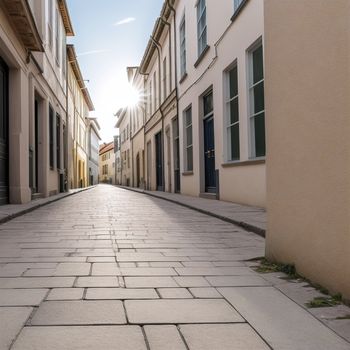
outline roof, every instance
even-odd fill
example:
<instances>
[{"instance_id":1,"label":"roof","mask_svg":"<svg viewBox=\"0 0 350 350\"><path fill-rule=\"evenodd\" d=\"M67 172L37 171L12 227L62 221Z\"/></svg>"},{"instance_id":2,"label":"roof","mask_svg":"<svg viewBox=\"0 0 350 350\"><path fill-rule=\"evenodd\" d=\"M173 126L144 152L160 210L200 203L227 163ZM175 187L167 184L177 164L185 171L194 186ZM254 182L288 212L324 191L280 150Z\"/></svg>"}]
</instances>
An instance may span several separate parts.
<instances>
[{"instance_id":1,"label":"roof","mask_svg":"<svg viewBox=\"0 0 350 350\"><path fill-rule=\"evenodd\" d=\"M106 144L107 143L103 143L101 146L100 144L99 155L101 155L109 151L114 150L114 141L111 142Z\"/></svg>"},{"instance_id":2,"label":"roof","mask_svg":"<svg viewBox=\"0 0 350 350\"><path fill-rule=\"evenodd\" d=\"M175 0L165 0L160 14L155 23L151 37L148 43L143 57L141 61L140 68L141 73L145 74L147 68L151 60L156 49L155 45L153 41L154 39L157 43L159 41L162 35L164 29L166 25L164 21L166 21L169 19L171 12L171 6L174 4ZM170 2L170 7L169 5Z\"/></svg>"},{"instance_id":3,"label":"roof","mask_svg":"<svg viewBox=\"0 0 350 350\"><path fill-rule=\"evenodd\" d=\"M66 33L67 36L74 36L74 32L68 9L66 2L66 0L58 0L58 5L62 18Z\"/></svg>"},{"instance_id":4,"label":"roof","mask_svg":"<svg viewBox=\"0 0 350 350\"><path fill-rule=\"evenodd\" d=\"M89 111L94 111L94 106L87 88L85 85L85 83L80 69L75 50L74 45L68 43L67 48L67 53L69 64L71 65L72 69L77 81L85 100L89 108Z\"/></svg>"},{"instance_id":5,"label":"roof","mask_svg":"<svg viewBox=\"0 0 350 350\"><path fill-rule=\"evenodd\" d=\"M20 40L24 46L26 50L31 51L35 51L44 52L43 44L34 19L32 12L28 3L26 0L1 0L0 3L4 9L10 19L12 25L17 33Z\"/></svg>"}]
</instances>

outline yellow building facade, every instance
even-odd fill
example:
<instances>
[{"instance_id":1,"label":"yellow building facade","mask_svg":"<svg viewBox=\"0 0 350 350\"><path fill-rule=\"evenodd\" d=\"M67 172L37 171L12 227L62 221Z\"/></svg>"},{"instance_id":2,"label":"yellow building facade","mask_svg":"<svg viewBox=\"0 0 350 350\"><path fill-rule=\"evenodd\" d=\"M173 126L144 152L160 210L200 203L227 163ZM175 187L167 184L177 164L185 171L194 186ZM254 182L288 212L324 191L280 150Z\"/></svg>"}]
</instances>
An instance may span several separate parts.
<instances>
[{"instance_id":1,"label":"yellow building facade","mask_svg":"<svg viewBox=\"0 0 350 350\"><path fill-rule=\"evenodd\" d=\"M94 107L84 81L77 59L76 53L73 45L67 45L68 69L68 108L69 130L69 138L68 142L70 151L68 156L69 160L69 171L68 180L70 188L82 188L89 185L88 170L89 156L87 134L88 127L87 126L89 118L89 112L93 111Z\"/></svg>"}]
</instances>

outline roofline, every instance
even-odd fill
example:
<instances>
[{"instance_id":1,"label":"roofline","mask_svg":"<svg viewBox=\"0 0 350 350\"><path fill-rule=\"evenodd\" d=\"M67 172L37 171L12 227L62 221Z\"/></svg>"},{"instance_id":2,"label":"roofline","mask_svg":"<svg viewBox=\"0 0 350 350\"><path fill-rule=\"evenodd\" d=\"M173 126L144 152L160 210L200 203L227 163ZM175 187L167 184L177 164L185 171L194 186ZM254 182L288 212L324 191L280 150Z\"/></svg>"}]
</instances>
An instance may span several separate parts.
<instances>
[{"instance_id":1,"label":"roofline","mask_svg":"<svg viewBox=\"0 0 350 350\"><path fill-rule=\"evenodd\" d=\"M77 81L85 100L89 108L89 111L94 111L95 109L88 90L85 84L80 68L74 46L73 44L67 44L67 53L69 64L71 65L72 69Z\"/></svg>"},{"instance_id":2,"label":"roofline","mask_svg":"<svg viewBox=\"0 0 350 350\"><path fill-rule=\"evenodd\" d=\"M66 1L67 0L58 0L58 5L62 18L67 36L75 36L68 8Z\"/></svg>"},{"instance_id":3,"label":"roofline","mask_svg":"<svg viewBox=\"0 0 350 350\"><path fill-rule=\"evenodd\" d=\"M166 20L170 17L171 11L169 4L170 1L172 6L175 1L173 0L165 0L163 4L161 12L155 23L151 36L149 40L143 57L140 64L140 73L145 74L148 66L152 58L154 52L156 48L155 47L152 37L155 41L159 41L165 27L164 21L162 20Z\"/></svg>"}]
</instances>

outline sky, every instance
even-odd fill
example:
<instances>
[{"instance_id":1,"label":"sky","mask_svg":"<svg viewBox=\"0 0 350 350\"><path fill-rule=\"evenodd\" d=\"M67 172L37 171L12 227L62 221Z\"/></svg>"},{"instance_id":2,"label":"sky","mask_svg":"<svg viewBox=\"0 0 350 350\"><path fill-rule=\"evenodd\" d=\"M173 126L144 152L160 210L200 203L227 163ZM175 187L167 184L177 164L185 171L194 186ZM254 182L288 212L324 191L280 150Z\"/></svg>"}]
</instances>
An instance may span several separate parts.
<instances>
[{"instance_id":1,"label":"sky","mask_svg":"<svg viewBox=\"0 0 350 350\"><path fill-rule=\"evenodd\" d=\"M128 96L128 86L126 66L139 66L153 28L156 19L160 13L163 0L67 0L68 6L76 37L68 38L68 42L75 45L79 63L84 79L89 80L86 84L96 109L90 115L98 118L101 129L102 142L109 142L117 132L114 128L117 118L113 116L119 109L127 104Z\"/></svg>"}]
</instances>

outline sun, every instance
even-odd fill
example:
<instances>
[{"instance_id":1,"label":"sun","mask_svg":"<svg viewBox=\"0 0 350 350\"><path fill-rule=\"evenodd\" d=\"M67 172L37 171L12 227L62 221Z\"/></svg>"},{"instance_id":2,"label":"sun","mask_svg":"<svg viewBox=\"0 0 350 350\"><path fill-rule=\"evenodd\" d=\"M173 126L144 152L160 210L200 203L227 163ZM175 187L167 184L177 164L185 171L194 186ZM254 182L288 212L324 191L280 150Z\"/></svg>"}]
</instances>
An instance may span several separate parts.
<instances>
[{"instance_id":1,"label":"sun","mask_svg":"<svg viewBox=\"0 0 350 350\"><path fill-rule=\"evenodd\" d=\"M139 91L134 87L130 84L128 84L125 86L125 90L123 92L123 105L126 107L134 107L138 105L140 101L140 91Z\"/></svg>"}]
</instances>

